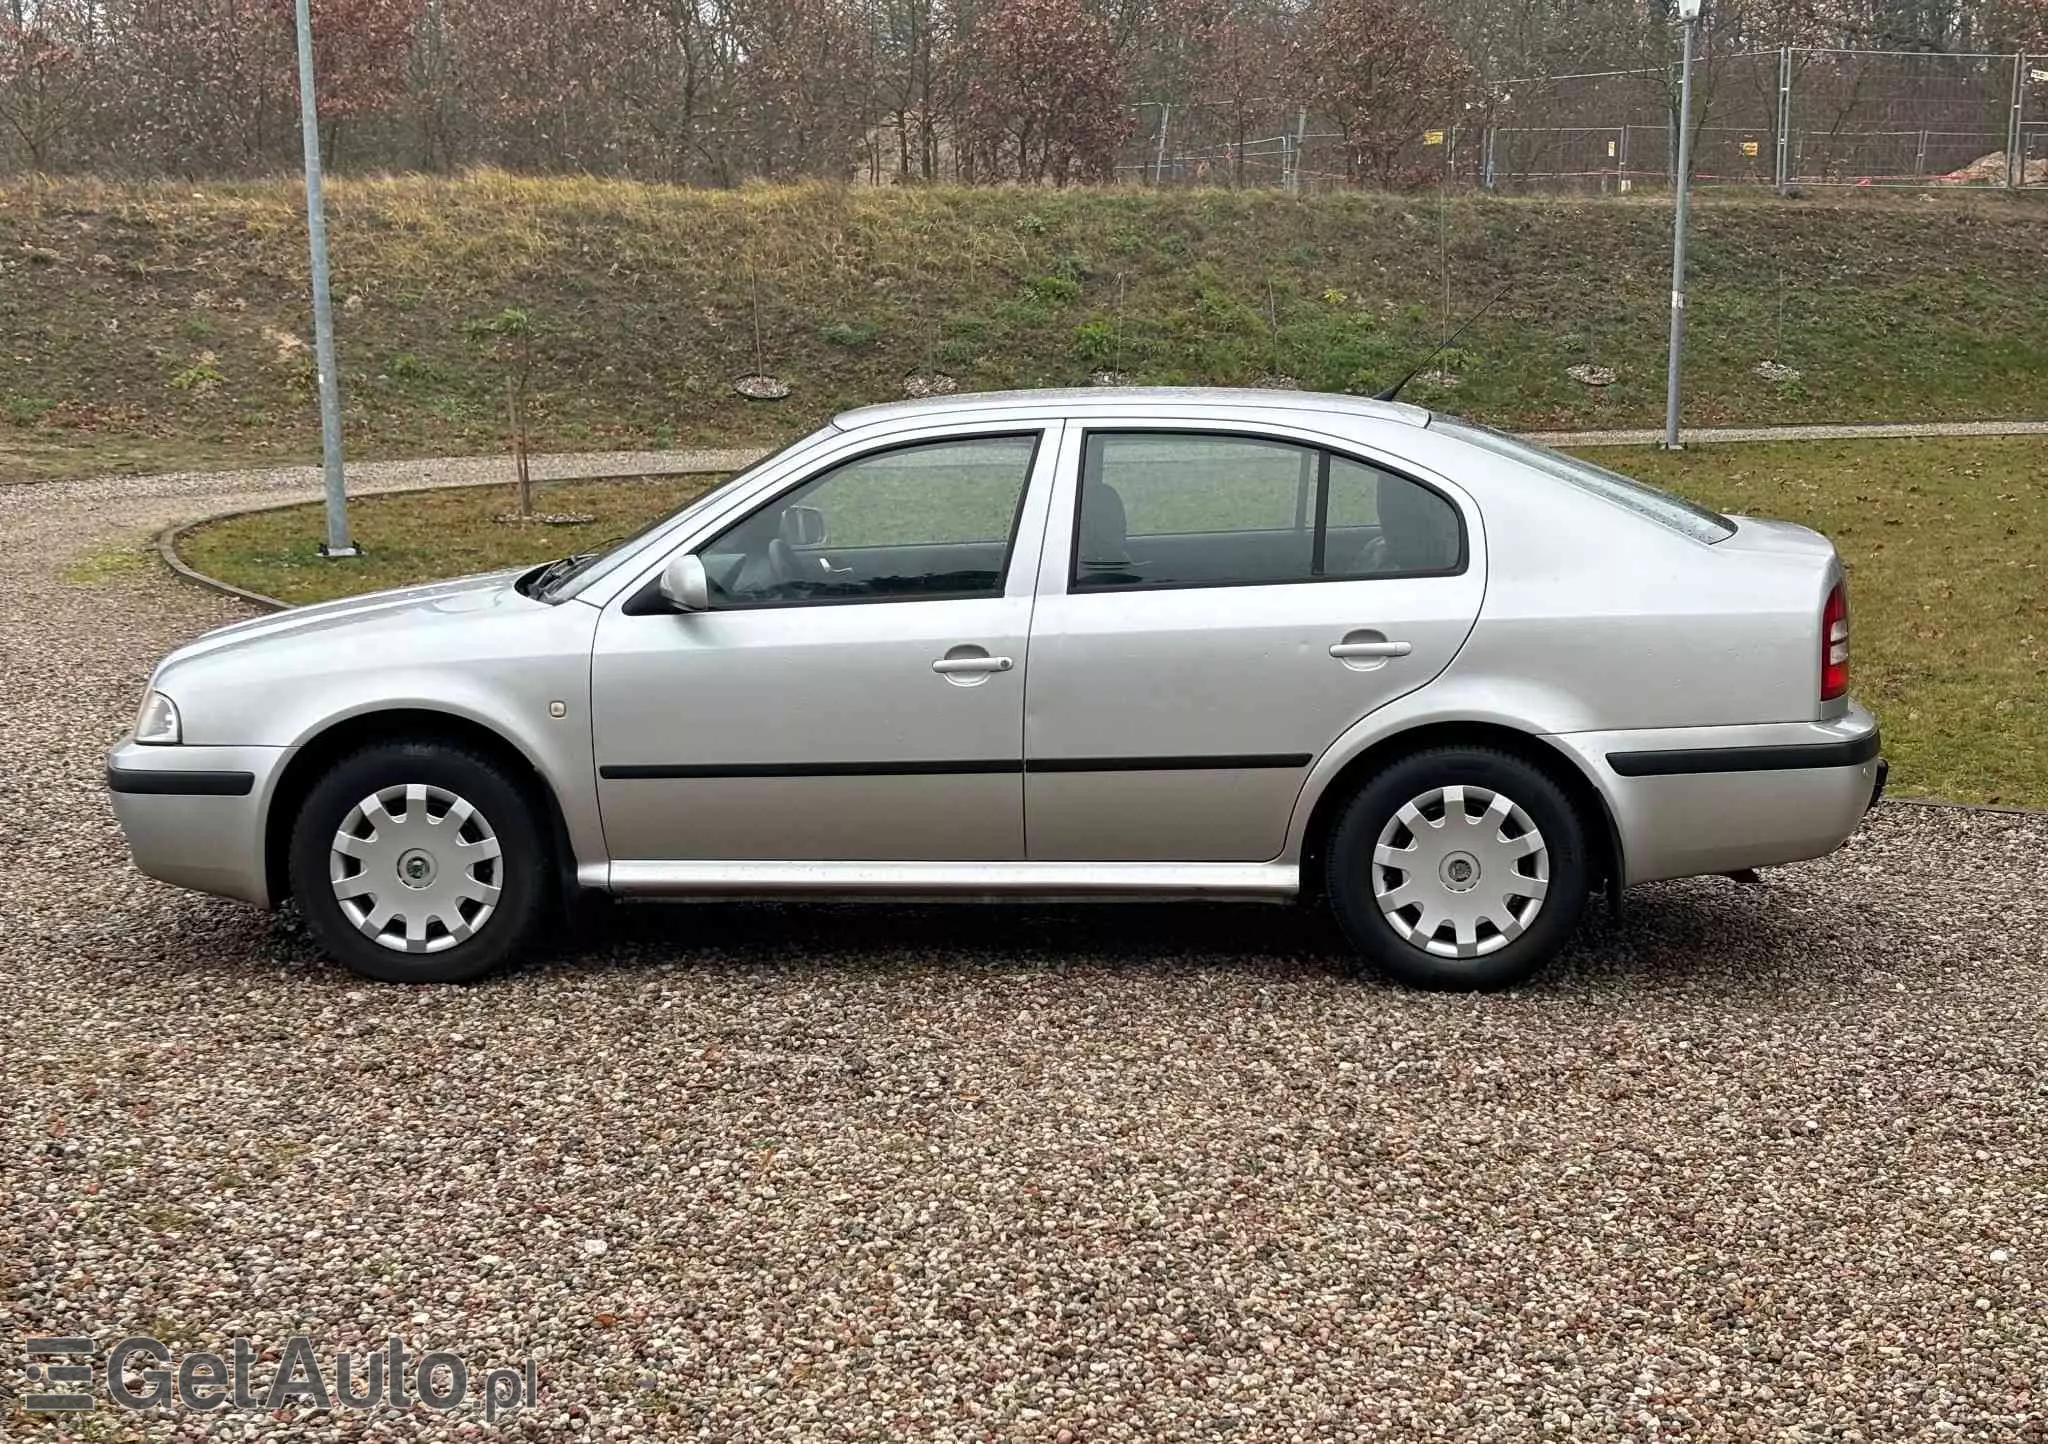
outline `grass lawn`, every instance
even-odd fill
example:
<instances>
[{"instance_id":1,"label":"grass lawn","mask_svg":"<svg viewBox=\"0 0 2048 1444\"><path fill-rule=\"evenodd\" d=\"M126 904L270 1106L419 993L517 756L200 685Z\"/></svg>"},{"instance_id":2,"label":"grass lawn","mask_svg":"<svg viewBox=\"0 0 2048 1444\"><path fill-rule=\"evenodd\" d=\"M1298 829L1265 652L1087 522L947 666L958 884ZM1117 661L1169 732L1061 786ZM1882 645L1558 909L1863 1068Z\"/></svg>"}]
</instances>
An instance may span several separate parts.
<instances>
[{"instance_id":1,"label":"grass lawn","mask_svg":"<svg viewBox=\"0 0 2048 1444\"><path fill-rule=\"evenodd\" d=\"M1723 510L1781 517L1816 527L1835 539L1849 569L1854 623L1853 690L1881 717L1897 792L1968 801L2048 807L2048 580L2040 540L2048 535L2048 442L2021 438L1727 445L1678 454L1600 449L1594 459ZM318 509L296 508L231 519L188 536L185 557L207 572L295 603L536 560L602 545L705 490L716 478L675 477L643 480L541 484L537 503L544 511L593 513L596 521L571 527L500 525L510 488L461 489L365 499L353 505L354 529L370 551L364 559L334 564L317 558Z\"/></svg>"},{"instance_id":2,"label":"grass lawn","mask_svg":"<svg viewBox=\"0 0 2048 1444\"><path fill-rule=\"evenodd\" d=\"M502 523L513 502L512 486L461 487L355 499L349 506L350 529L365 555L331 562L318 554L324 531L320 504L245 514L187 533L179 549L186 560L205 573L297 605L417 582L505 568L606 547L652 519L672 511L723 479L715 475L674 476L534 483L535 509L541 514L584 514L594 519L584 524Z\"/></svg>"}]
</instances>

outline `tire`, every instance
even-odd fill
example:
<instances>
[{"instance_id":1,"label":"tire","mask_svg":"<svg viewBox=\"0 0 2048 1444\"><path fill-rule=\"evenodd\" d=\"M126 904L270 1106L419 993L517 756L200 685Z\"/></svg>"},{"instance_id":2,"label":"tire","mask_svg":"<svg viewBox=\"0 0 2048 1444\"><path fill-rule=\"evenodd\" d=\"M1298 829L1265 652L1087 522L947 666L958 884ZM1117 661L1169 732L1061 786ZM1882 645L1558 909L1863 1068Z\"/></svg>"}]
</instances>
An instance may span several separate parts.
<instances>
[{"instance_id":1,"label":"tire","mask_svg":"<svg viewBox=\"0 0 2048 1444\"><path fill-rule=\"evenodd\" d=\"M1563 790L1542 771L1513 755L1481 747L1443 747L1402 758L1369 780L1345 808L1327 850L1326 893L1344 933L1365 962L1407 985L1431 989L1482 990L1513 986L1531 977L1558 953L1582 914L1590 888L1586 825ZM1437 829L1454 827L1453 802L1462 802L1463 837ZM1405 868L1385 860L1413 851L1415 866ZM1510 872L1517 882L1495 887Z\"/></svg>"},{"instance_id":2,"label":"tire","mask_svg":"<svg viewBox=\"0 0 2048 1444\"><path fill-rule=\"evenodd\" d=\"M294 820L289 852L290 885L316 939L327 954L358 974L385 982L461 983L484 975L529 946L545 928L551 870L547 833L532 795L501 763L460 744L430 739L402 739L368 747L345 756L313 785Z\"/></svg>"}]
</instances>

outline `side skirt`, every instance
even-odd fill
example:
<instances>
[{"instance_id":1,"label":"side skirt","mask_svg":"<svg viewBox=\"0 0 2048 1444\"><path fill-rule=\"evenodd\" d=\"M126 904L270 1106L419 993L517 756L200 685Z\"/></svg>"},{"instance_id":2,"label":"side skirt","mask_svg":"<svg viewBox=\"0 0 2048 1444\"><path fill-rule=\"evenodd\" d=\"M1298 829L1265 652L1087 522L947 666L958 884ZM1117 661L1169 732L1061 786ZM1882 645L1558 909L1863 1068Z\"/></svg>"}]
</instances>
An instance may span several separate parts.
<instances>
[{"instance_id":1,"label":"side skirt","mask_svg":"<svg viewBox=\"0 0 2048 1444\"><path fill-rule=\"evenodd\" d=\"M1286 902L1299 892L1299 868L1286 863L737 861L626 861L580 867L579 882L624 897L812 897L821 899L1076 900L1205 898Z\"/></svg>"}]
</instances>

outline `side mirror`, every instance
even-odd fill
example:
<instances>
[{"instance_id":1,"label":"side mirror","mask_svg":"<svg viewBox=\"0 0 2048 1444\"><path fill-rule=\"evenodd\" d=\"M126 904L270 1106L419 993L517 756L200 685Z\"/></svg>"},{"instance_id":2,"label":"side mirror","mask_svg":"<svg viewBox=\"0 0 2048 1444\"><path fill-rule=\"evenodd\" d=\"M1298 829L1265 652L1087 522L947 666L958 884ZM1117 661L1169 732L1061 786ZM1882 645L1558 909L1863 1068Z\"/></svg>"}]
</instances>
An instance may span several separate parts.
<instances>
[{"instance_id":1,"label":"side mirror","mask_svg":"<svg viewBox=\"0 0 2048 1444\"><path fill-rule=\"evenodd\" d=\"M685 553L675 556L666 564L659 578L658 589L661 596L676 612L694 612L710 610L708 578L703 562L697 555Z\"/></svg>"},{"instance_id":2,"label":"side mirror","mask_svg":"<svg viewBox=\"0 0 2048 1444\"><path fill-rule=\"evenodd\" d=\"M779 529L780 538L791 546L802 547L818 547L826 542L826 524L823 512L813 507L796 505L785 508L781 515Z\"/></svg>"}]
</instances>

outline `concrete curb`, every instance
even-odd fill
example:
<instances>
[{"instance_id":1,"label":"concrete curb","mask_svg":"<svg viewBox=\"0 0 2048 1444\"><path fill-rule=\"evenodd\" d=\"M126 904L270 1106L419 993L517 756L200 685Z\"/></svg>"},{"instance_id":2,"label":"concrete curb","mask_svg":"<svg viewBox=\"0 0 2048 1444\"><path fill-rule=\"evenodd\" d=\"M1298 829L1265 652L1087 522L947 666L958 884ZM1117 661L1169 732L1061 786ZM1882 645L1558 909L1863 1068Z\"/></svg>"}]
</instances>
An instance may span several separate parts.
<instances>
[{"instance_id":1,"label":"concrete curb","mask_svg":"<svg viewBox=\"0 0 2048 1444\"><path fill-rule=\"evenodd\" d=\"M1879 806L1894 804L1904 806L1919 807L2028 818L2048 817L2048 808L2038 809L2012 805L1968 804L1935 798L1915 797L1893 797L1888 795L1880 801Z\"/></svg>"},{"instance_id":2,"label":"concrete curb","mask_svg":"<svg viewBox=\"0 0 2048 1444\"><path fill-rule=\"evenodd\" d=\"M241 600L271 611L289 610L291 605L279 599L239 587L196 569L182 559L177 549L179 541L187 532L220 520L305 504L300 501L239 508L171 525L158 532L154 539L154 546L161 560L175 576L198 587Z\"/></svg>"}]
</instances>

